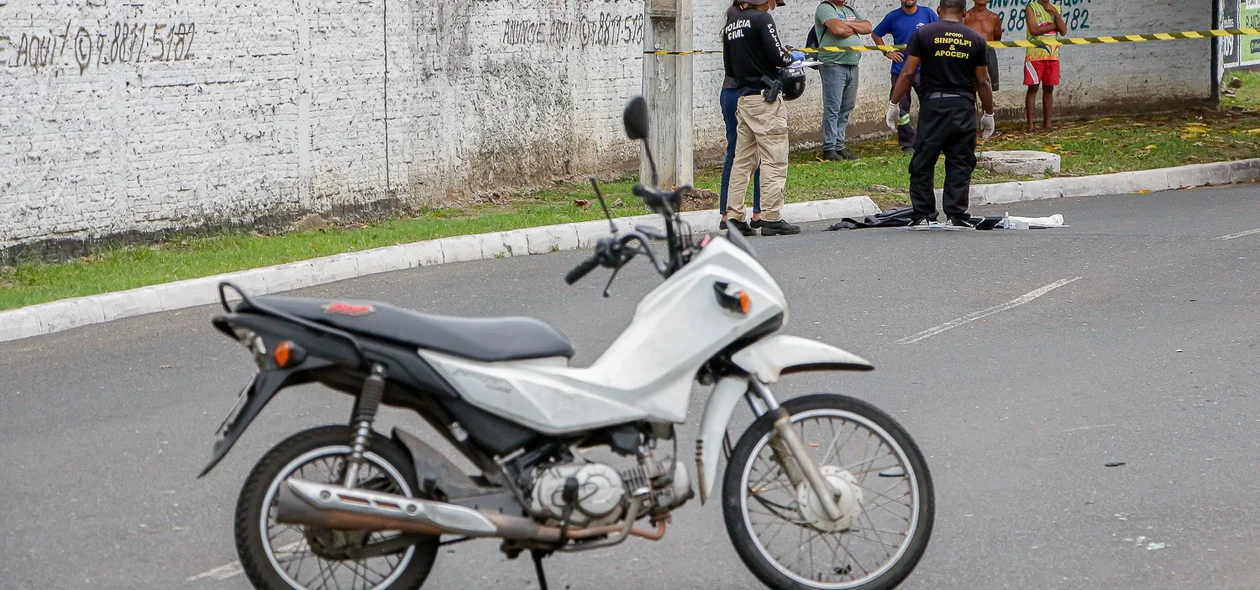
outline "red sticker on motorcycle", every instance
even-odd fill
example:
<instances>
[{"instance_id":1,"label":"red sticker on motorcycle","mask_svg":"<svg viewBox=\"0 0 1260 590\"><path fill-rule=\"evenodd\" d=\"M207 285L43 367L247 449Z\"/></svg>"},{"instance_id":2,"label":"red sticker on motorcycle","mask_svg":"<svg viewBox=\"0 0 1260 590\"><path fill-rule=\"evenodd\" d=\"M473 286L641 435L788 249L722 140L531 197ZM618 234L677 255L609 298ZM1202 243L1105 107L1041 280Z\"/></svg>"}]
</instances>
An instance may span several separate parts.
<instances>
[{"instance_id":1,"label":"red sticker on motorcycle","mask_svg":"<svg viewBox=\"0 0 1260 590\"><path fill-rule=\"evenodd\" d=\"M333 303L323 306L324 313L331 314L353 316L364 316L375 312L374 306L368 305L344 303L343 302Z\"/></svg>"}]
</instances>

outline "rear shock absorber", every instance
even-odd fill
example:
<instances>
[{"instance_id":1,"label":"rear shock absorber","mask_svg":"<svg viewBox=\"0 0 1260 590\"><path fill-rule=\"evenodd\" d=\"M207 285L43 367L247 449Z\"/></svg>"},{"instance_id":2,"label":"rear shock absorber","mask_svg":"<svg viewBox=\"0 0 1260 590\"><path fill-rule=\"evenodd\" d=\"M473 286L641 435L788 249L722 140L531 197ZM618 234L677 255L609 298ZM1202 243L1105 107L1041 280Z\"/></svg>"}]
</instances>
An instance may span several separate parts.
<instances>
[{"instance_id":1,"label":"rear shock absorber","mask_svg":"<svg viewBox=\"0 0 1260 590\"><path fill-rule=\"evenodd\" d=\"M382 400L385 383L385 368L379 364L373 364L372 373L366 378L356 404L354 414L351 421L351 427L356 429L354 435L345 473L344 486L348 488L356 487L359 469L363 461L363 456L369 446L373 423Z\"/></svg>"}]
</instances>

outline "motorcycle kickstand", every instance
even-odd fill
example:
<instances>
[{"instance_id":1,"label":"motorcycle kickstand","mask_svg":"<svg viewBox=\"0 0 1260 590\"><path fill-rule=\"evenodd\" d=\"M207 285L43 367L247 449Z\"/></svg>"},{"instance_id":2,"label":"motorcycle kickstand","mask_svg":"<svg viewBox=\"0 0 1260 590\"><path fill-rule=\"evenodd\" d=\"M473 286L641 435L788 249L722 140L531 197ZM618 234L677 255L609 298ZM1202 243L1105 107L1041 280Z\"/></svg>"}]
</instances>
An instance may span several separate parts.
<instances>
[{"instance_id":1,"label":"motorcycle kickstand","mask_svg":"<svg viewBox=\"0 0 1260 590\"><path fill-rule=\"evenodd\" d=\"M535 549L530 551L539 585L540 590L548 590L548 586L542 562L542 560L550 554L550 551Z\"/></svg>"}]
</instances>

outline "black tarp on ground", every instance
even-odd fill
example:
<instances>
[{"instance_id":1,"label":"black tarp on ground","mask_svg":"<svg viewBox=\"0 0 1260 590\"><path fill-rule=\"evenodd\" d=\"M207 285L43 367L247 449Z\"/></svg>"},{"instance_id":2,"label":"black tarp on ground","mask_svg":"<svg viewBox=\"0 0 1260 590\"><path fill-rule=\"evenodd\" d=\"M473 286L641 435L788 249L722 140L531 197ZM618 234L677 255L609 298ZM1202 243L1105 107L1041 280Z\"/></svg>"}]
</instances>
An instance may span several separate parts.
<instances>
[{"instance_id":1,"label":"black tarp on ground","mask_svg":"<svg viewBox=\"0 0 1260 590\"><path fill-rule=\"evenodd\" d=\"M913 213L913 208L908 206L885 211L859 219L849 218L844 218L829 227L824 231L832 231L869 228L909 227ZM1003 218L999 217L978 217L972 216L969 221L979 230L990 230L1000 225Z\"/></svg>"}]
</instances>

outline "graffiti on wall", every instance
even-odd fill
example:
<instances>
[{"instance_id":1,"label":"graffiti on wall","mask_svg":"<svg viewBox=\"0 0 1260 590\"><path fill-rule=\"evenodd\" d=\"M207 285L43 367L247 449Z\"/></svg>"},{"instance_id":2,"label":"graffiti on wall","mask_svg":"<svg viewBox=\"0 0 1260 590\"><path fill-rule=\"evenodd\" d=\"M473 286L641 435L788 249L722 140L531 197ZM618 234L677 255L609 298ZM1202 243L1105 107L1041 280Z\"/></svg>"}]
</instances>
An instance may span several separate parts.
<instances>
[{"instance_id":1,"label":"graffiti on wall","mask_svg":"<svg viewBox=\"0 0 1260 590\"><path fill-rule=\"evenodd\" d=\"M574 20L530 20L508 19L503 22L502 28L501 43L508 46L535 45L545 45L551 47L567 47L610 46L628 44L642 44L644 37L644 16L640 14L631 16L602 12L592 17L581 16Z\"/></svg>"},{"instance_id":2,"label":"graffiti on wall","mask_svg":"<svg viewBox=\"0 0 1260 590\"><path fill-rule=\"evenodd\" d=\"M9 68L29 68L37 70L62 67L75 68L82 74L89 69L118 64L146 62L168 62L189 60L195 56L193 50L197 32L196 24L191 22L161 23L135 23L118 21L111 23L83 23L67 22L64 29L40 32L25 32L0 35L0 62Z\"/></svg>"},{"instance_id":3,"label":"graffiti on wall","mask_svg":"<svg viewBox=\"0 0 1260 590\"><path fill-rule=\"evenodd\" d=\"M1006 34L1022 33L1026 30L1025 8L1028 4L1028 0L991 0L988 7L998 14L1001 21L1002 27ZM1053 0L1053 4L1059 6L1070 36L1075 33L1084 34L1091 28L1089 6L1093 0Z\"/></svg>"}]
</instances>

